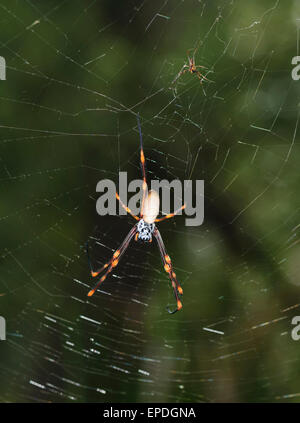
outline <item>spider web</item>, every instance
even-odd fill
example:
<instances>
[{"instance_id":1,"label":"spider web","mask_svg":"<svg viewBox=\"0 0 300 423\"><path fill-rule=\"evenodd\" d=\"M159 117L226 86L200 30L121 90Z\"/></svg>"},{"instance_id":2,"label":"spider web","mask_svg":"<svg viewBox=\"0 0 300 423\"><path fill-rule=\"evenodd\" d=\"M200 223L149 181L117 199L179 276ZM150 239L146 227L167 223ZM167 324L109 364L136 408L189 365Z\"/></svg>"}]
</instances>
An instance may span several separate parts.
<instances>
[{"instance_id":1,"label":"spider web","mask_svg":"<svg viewBox=\"0 0 300 423\"><path fill-rule=\"evenodd\" d=\"M201 1L52 1L42 2L1 0L1 54L7 62L7 81L1 81L0 170L2 198L0 215L1 239L0 313L7 320L7 340L1 343L1 401L147 402L234 401L298 401L300 396L298 343L291 339L291 320L299 311L299 129L299 83L291 79L291 58L299 53L299 3L274 0L244 2L219 0ZM183 310L172 317L166 313L165 306L175 301L155 243L149 246L132 242L120 264L92 298L87 293L92 285L84 246L88 239L94 266L100 266L108 260L135 222L130 216L97 216L95 207L97 198L96 185L100 179L108 178L118 182L118 171L128 171L128 180L140 178L137 112L141 115L148 179L205 179L205 221L201 227L184 227L184 216L162 223L159 227L184 291ZM187 61L187 49L195 49L195 63L209 80L201 84L197 76L186 73L171 83Z\"/></svg>"}]
</instances>

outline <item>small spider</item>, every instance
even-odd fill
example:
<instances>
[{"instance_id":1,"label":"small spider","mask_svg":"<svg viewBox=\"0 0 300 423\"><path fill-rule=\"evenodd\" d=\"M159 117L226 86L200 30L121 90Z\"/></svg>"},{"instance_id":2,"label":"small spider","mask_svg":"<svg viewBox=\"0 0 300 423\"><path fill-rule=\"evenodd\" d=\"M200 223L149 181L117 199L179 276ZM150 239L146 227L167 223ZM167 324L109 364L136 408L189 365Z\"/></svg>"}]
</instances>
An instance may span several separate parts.
<instances>
[{"instance_id":1,"label":"small spider","mask_svg":"<svg viewBox=\"0 0 300 423\"><path fill-rule=\"evenodd\" d=\"M176 275L173 269L170 257L167 253L161 236L159 231L154 222L159 222L171 218L181 210L185 208L185 203L180 209L161 218L157 218L159 211L159 196L157 192L152 190L146 195L147 188L145 164L145 158L143 150L142 133L138 116L138 124L140 139L140 159L143 178L143 191L140 215L139 217L133 214L129 208L123 204L117 192L116 197L122 206L137 222L130 231L118 249L114 253L110 261L98 270L94 271L89 257L88 246L87 253L92 277L97 277L102 271L106 269L106 271L93 288L89 291L88 296L92 296L111 271L117 266L122 256L126 250L133 236L136 242L137 240L147 243L152 241L152 234L156 238L164 267L170 278L177 304L177 308L173 311L167 309L170 314L173 314L182 308L182 303L179 297L184 293L176 278Z\"/></svg>"},{"instance_id":2,"label":"small spider","mask_svg":"<svg viewBox=\"0 0 300 423\"><path fill-rule=\"evenodd\" d=\"M196 74L202 85L202 81L205 80L210 81L196 68L206 68L203 66L199 65L195 66L195 56L196 50L194 50L194 53L192 57L190 57L189 52L193 49L189 49L187 52L188 60L189 64L184 64L180 71L175 78L172 83L173 84L179 79L181 75L182 75L186 72L190 72L192 74Z\"/></svg>"}]
</instances>

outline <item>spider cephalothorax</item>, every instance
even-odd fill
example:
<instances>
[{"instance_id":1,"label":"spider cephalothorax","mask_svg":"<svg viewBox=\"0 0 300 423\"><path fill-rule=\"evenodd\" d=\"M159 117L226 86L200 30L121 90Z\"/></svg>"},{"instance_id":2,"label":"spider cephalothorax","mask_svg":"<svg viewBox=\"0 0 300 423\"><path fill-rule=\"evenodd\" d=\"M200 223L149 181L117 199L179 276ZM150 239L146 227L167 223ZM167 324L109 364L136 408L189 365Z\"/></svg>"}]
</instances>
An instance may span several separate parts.
<instances>
[{"instance_id":1,"label":"spider cephalothorax","mask_svg":"<svg viewBox=\"0 0 300 423\"><path fill-rule=\"evenodd\" d=\"M153 223L148 223L143 220L145 219L141 219L137 224L137 229L136 240L139 240L145 242L152 242L152 235L154 231L155 227L155 224Z\"/></svg>"},{"instance_id":2,"label":"spider cephalothorax","mask_svg":"<svg viewBox=\"0 0 300 423\"><path fill-rule=\"evenodd\" d=\"M140 159L143 177L143 194L141 204L140 216L134 215L130 209L124 205L117 192L116 197L121 205L134 219L138 221L132 228L118 249L114 253L110 261L106 263L99 269L94 272L89 258L92 277L96 277L105 270L105 272L93 288L89 291L88 296L92 296L100 285L105 280L108 275L118 264L133 237L137 241L148 242L152 242L152 235L156 238L164 267L164 269L170 278L177 305L177 308L173 311L167 310L172 314L181 309L182 305L180 298L183 293L183 291L177 280L170 257L167 253L159 231L154 222L159 222L171 218L181 210L185 208L185 204L179 209L160 218L157 218L159 211L159 196L157 192L152 190L148 193L146 178L145 163L142 140L142 136L139 119L138 120L138 125L140 136Z\"/></svg>"}]
</instances>

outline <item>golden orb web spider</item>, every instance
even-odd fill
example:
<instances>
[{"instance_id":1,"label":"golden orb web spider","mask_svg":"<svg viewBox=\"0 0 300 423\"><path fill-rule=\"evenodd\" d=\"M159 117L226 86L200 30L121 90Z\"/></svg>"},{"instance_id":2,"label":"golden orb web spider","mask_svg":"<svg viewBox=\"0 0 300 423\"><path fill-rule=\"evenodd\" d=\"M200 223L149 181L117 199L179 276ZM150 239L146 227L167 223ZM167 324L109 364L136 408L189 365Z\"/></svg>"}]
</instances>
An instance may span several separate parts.
<instances>
[{"instance_id":1,"label":"golden orb web spider","mask_svg":"<svg viewBox=\"0 0 300 423\"><path fill-rule=\"evenodd\" d=\"M152 234L156 238L164 267L170 278L176 301L177 307L173 312L167 307L169 314L173 314L182 308L182 303L180 299L183 291L176 278L176 275L173 269L172 263L170 258L166 251L161 235L155 223L171 218L176 215L179 211L185 208L185 204L174 212L158 219L159 209L159 196L157 192L152 190L146 195L147 188L145 164L145 158L143 150L143 145L141 127L138 115L137 119L140 138L140 158L143 180L143 191L140 215L138 216L134 215L130 209L123 204L117 192L116 197L122 206L137 222L129 232L120 246L114 253L111 259L99 269L95 271L93 269L89 255L88 246L86 248L90 268L92 277L96 277L105 270L104 274L89 292L88 297L92 296L111 271L117 266L121 258L125 252L133 236L135 241L152 242Z\"/></svg>"},{"instance_id":2,"label":"golden orb web spider","mask_svg":"<svg viewBox=\"0 0 300 423\"><path fill-rule=\"evenodd\" d=\"M196 68L204 68L205 70L205 66L197 65L195 65L195 54L197 50L198 49L194 50L193 56L191 57L190 58L189 52L194 49L190 49L187 51L188 61L188 65L184 64L180 71L177 75L172 82L173 85L180 77L182 75L186 72L190 72L192 74L196 74L199 79L201 84L202 84L203 80L205 80L210 81Z\"/></svg>"}]
</instances>

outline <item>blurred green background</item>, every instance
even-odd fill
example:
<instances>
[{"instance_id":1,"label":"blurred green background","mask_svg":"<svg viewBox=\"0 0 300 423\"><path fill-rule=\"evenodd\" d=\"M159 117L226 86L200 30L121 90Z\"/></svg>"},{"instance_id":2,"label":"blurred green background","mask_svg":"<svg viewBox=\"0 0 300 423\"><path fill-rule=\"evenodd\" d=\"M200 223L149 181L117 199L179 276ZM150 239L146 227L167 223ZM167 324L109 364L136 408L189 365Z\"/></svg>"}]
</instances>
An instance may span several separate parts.
<instances>
[{"instance_id":1,"label":"blurred green background","mask_svg":"<svg viewBox=\"0 0 300 423\"><path fill-rule=\"evenodd\" d=\"M291 338L292 320L299 312L299 94L300 82L291 79L292 57L299 54L299 1L258 0L233 2L217 0L203 1L68 1L48 0L43 2L2 0L0 6L0 55L6 59L7 79L1 83L0 155L1 201L0 211L1 241L0 313L7 320L7 340L0 343L0 401L5 402L37 401L104 402L234 402L300 401L300 343ZM87 297L91 281L84 245L88 239L93 262L100 266L110 258L134 223L130 216L97 216L95 206L97 198L96 185L100 179L109 178L118 183L118 171L127 171L129 180L140 177L136 113L141 116L149 179L205 179L205 220L201 227L185 227L183 216L161 224L160 230L184 291L182 311L173 316L166 314L165 305L174 303L172 291L155 243L151 247L133 243L113 274L92 298ZM195 60L209 80L201 84L197 76L186 73L171 84L187 59L187 49L195 49Z\"/></svg>"}]
</instances>

